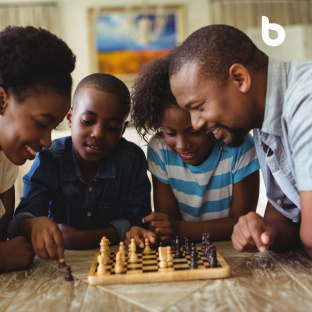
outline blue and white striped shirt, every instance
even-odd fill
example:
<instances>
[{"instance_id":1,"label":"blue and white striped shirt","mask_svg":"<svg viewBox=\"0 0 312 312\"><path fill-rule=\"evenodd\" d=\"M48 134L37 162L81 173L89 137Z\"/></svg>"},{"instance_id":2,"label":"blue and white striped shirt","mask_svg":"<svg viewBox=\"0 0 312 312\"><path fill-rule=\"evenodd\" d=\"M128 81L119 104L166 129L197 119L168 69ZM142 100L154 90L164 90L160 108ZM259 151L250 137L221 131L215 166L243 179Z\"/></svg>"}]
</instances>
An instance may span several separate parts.
<instances>
[{"instance_id":1,"label":"blue and white striped shirt","mask_svg":"<svg viewBox=\"0 0 312 312\"><path fill-rule=\"evenodd\" d=\"M162 137L158 136L154 136L149 143L147 155L148 161L148 169L156 178L162 182L170 185L177 200L183 221L201 221L227 217L231 206L232 200L233 184L237 183L255 171L259 169L259 164L257 158L252 136L248 133L242 146L234 148L230 148L225 145L220 152L220 141L215 140L211 153L205 162L197 166L185 164L179 156L169 148Z\"/></svg>"}]
</instances>

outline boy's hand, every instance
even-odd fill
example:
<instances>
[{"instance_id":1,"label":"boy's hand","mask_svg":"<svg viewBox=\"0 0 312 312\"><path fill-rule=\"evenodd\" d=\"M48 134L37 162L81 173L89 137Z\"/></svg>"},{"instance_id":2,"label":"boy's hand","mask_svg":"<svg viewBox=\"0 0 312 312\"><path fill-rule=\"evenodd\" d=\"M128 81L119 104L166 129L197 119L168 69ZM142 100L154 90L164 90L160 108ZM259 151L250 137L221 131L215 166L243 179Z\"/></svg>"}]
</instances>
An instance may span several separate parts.
<instances>
[{"instance_id":1,"label":"boy's hand","mask_svg":"<svg viewBox=\"0 0 312 312\"><path fill-rule=\"evenodd\" d=\"M233 247L238 251L250 251L248 252L258 251L263 252L269 249L270 246L275 243L277 234L276 232L261 216L254 212L251 212L239 218L238 223L234 227L233 231L232 238Z\"/></svg>"},{"instance_id":2,"label":"boy's hand","mask_svg":"<svg viewBox=\"0 0 312 312\"><path fill-rule=\"evenodd\" d=\"M71 245L72 247L72 239L76 234L78 230L74 227L66 224L57 224L61 232L63 237L64 243L65 248L69 248L69 250Z\"/></svg>"},{"instance_id":3,"label":"boy's hand","mask_svg":"<svg viewBox=\"0 0 312 312\"><path fill-rule=\"evenodd\" d=\"M24 269L28 267L32 264L35 254L30 243L27 241L26 237L18 236L14 238L6 241L0 242L0 271L7 270L13 270Z\"/></svg>"},{"instance_id":4,"label":"boy's hand","mask_svg":"<svg viewBox=\"0 0 312 312\"><path fill-rule=\"evenodd\" d=\"M145 238L148 238L151 244L155 244L157 241L157 235L152 231L147 230L138 226L133 226L130 230L130 231L126 233L126 239L124 243L127 247L131 242L131 238L134 238L136 245L143 249L145 245Z\"/></svg>"},{"instance_id":5,"label":"boy's hand","mask_svg":"<svg viewBox=\"0 0 312 312\"><path fill-rule=\"evenodd\" d=\"M146 217L143 218L142 222L145 223L149 223L149 228L156 233L160 240L164 242L170 242L174 235L178 233L178 223L175 221L171 220L167 214L166 213L156 212L152 212L151 214Z\"/></svg>"},{"instance_id":6,"label":"boy's hand","mask_svg":"<svg viewBox=\"0 0 312 312\"><path fill-rule=\"evenodd\" d=\"M57 224L47 217L37 217L22 222L29 223L27 227L29 226L31 230L31 240L34 250L39 257L46 259L50 258L51 259L60 262L64 262L64 243L62 234Z\"/></svg>"}]
</instances>

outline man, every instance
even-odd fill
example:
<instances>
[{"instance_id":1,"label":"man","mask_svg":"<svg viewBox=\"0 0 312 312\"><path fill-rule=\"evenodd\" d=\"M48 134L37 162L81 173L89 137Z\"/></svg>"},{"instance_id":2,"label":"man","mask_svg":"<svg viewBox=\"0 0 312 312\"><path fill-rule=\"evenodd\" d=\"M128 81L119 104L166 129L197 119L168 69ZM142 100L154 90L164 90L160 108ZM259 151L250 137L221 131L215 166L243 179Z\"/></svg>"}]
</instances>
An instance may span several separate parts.
<instances>
[{"instance_id":1,"label":"man","mask_svg":"<svg viewBox=\"0 0 312 312\"><path fill-rule=\"evenodd\" d=\"M213 133L216 138L231 146L237 146L241 144L245 135L253 128L256 148L267 191L268 203L264 218L252 212L240 218L233 231L232 240L236 250L245 251L289 248L297 244L300 238L307 253L312 257L312 215L309 211L312 200L312 131L312 62L296 60L285 62L270 58L257 48L247 36L237 29L226 25L212 25L200 29L192 34L178 49L172 58L169 70L171 89L180 107L188 110L191 114L193 128L198 129L205 128Z\"/></svg>"}]
</instances>

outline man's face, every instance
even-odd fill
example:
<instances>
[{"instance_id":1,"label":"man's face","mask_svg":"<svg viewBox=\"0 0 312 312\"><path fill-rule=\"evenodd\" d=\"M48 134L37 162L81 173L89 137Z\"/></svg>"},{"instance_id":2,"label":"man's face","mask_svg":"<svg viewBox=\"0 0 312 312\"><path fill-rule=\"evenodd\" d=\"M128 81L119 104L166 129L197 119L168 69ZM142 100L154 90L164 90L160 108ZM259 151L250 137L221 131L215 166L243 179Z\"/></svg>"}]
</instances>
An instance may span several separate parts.
<instances>
[{"instance_id":1,"label":"man's face","mask_svg":"<svg viewBox=\"0 0 312 312\"><path fill-rule=\"evenodd\" d=\"M249 112L248 107L251 106L247 101L247 97L239 91L238 86L229 79L225 86L221 86L218 82L209 78L205 77L200 73L199 66L195 63L191 63L186 65L177 73L170 77L170 81L171 89L180 107L189 111L191 115L192 125L195 131L205 127L207 131L212 131L216 139L222 139L224 143L230 146L238 146L242 144L245 135L253 128L249 121Z\"/></svg>"}]
</instances>

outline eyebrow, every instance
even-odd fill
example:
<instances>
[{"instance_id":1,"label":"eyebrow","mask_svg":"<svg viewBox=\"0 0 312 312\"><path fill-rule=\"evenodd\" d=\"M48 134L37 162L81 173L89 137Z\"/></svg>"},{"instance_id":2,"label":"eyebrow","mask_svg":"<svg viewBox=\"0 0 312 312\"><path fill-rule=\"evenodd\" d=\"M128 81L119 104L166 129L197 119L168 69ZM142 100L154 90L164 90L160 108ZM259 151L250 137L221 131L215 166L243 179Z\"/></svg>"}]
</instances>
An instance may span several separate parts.
<instances>
[{"instance_id":1,"label":"eyebrow","mask_svg":"<svg viewBox=\"0 0 312 312\"><path fill-rule=\"evenodd\" d=\"M46 114L41 114L39 115L49 119L54 122L55 121L57 120L56 117L48 113Z\"/></svg>"},{"instance_id":2,"label":"eyebrow","mask_svg":"<svg viewBox=\"0 0 312 312\"><path fill-rule=\"evenodd\" d=\"M91 115L95 117L98 117L98 115L92 111L88 110L86 110L82 113L84 114L88 114ZM109 121L113 121L122 122L122 119L118 118L112 118L110 119L109 120Z\"/></svg>"}]
</instances>

